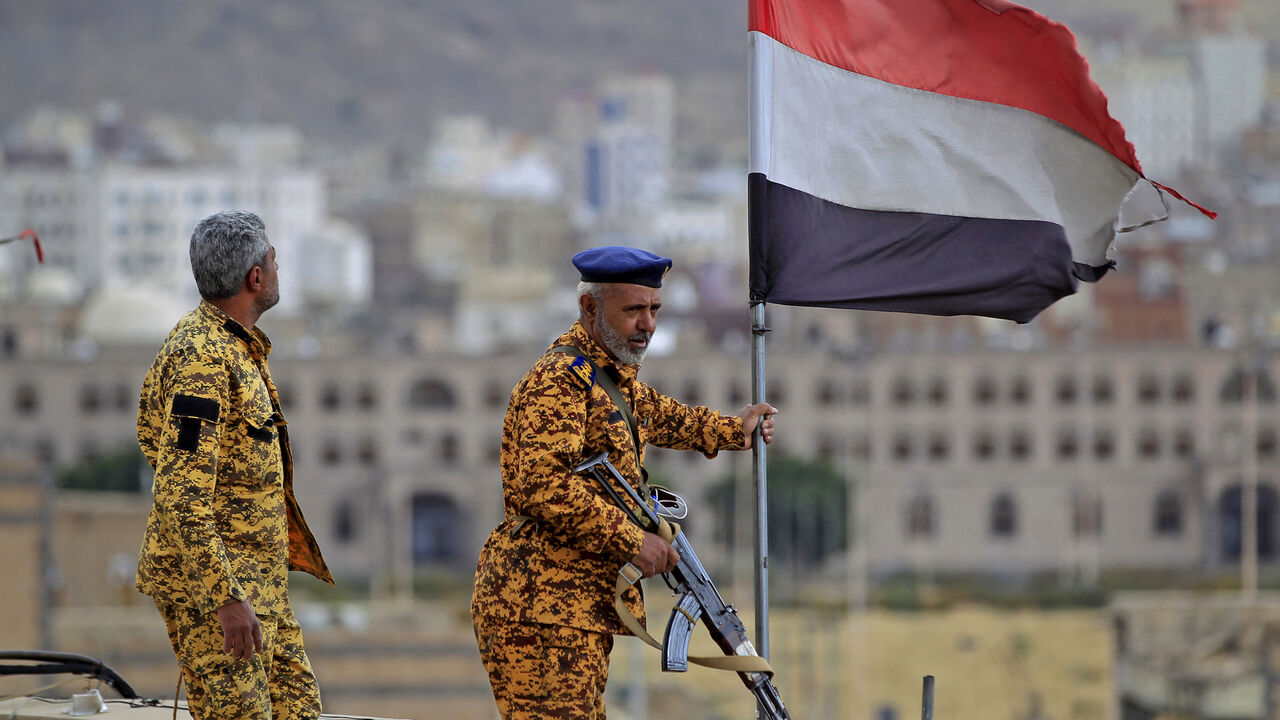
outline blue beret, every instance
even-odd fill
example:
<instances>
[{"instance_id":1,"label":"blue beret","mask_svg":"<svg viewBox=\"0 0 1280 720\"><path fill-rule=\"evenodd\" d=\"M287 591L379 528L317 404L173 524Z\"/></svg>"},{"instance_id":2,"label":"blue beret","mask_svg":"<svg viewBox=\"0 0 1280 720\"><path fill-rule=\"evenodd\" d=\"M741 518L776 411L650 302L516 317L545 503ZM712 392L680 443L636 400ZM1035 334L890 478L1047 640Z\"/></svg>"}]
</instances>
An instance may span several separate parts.
<instances>
[{"instance_id":1,"label":"blue beret","mask_svg":"<svg viewBox=\"0 0 1280 720\"><path fill-rule=\"evenodd\" d=\"M663 278L673 265L672 260L641 249L619 246L606 246L582 251L573 256L572 263L580 271L582 281L602 283L628 283L660 288Z\"/></svg>"}]
</instances>

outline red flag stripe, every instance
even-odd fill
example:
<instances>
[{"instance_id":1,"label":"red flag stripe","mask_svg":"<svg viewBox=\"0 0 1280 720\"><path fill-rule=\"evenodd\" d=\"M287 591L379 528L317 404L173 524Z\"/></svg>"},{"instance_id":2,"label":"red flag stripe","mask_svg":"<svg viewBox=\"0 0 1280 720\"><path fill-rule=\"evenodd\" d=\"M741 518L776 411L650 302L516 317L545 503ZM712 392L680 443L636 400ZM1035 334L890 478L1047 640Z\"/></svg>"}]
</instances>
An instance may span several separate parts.
<instances>
[{"instance_id":1,"label":"red flag stripe","mask_svg":"<svg viewBox=\"0 0 1280 720\"><path fill-rule=\"evenodd\" d=\"M1108 114L1106 97L1090 77L1088 65L1077 49L1075 38L1065 26L1004 0L749 0L749 29L767 34L783 44L827 64L901 86L1024 109L1051 118L1090 139L1140 174L1141 168L1132 144L1126 139L1122 126Z\"/></svg>"}]
</instances>

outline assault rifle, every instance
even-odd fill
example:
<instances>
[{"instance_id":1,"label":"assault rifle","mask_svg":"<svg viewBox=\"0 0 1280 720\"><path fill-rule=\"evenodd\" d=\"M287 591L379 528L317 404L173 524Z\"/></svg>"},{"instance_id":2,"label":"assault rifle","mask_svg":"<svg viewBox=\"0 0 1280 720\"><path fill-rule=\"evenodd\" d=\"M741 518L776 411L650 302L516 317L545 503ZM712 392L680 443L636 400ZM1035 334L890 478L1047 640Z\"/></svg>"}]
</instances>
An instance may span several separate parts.
<instances>
[{"instance_id":1,"label":"assault rifle","mask_svg":"<svg viewBox=\"0 0 1280 720\"><path fill-rule=\"evenodd\" d=\"M684 534L677 528L670 540L681 557L674 569L661 575L678 597L669 619L661 646L650 638L642 638L662 651L662 671L686 672L690 659L688 649L694 624L700 619L727 658L691 658L695 663L735 671L756 699L764 720L791 720L771 677L773 673L766 660L758 656L734 607L722 599ZM601 484L610 498L634 522L644 530L666 536L672 526L660 518L610 462L607 453L602 452L576 467L574 472L590 474ZM643 574L628 562L620 572L619 590L624 589L624 583L635 585ZM619 612L625 623L631 614L619 602ZM617 492L621 487L630 499L630 504Z\"/></svg>"}]
</instances>

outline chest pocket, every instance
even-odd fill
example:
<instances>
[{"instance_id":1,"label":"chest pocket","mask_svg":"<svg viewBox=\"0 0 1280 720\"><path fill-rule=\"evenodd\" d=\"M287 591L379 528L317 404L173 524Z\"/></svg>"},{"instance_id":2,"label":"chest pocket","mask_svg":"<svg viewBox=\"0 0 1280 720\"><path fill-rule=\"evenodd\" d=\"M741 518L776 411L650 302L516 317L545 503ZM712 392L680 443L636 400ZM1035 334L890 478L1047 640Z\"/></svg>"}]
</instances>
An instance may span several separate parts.
<instances>
[{"instance_id":1,"label":"chest pocket","mask_svg":"<svg viewBox=\"0 0 1280 720\"><path fill-rule=\"evenodd\" d=\"M235 425L226 435L231 447L226 448L229 457L235 459L228 478L242 484L255 485L273 483L281 468L281 452L277 437L276 416L264 383L256 374L247 376L233 394L237 412L231 420Z\"/></svg>"}]
</instances>

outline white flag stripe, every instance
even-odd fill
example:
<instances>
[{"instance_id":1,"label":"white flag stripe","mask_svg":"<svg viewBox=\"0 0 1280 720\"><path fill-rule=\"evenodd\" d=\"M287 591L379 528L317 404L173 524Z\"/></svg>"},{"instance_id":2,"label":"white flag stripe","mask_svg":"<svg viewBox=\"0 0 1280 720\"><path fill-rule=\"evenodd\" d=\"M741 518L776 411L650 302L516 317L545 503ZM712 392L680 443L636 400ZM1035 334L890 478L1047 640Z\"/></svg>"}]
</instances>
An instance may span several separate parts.
<instances>
[{"instance_id":1,"label":"white flag stripe","mask_svg":"<svg viewBox=\"0 0 1280 720\"><path fill-rule=\"evenodd\" d=\"M1049 221L1063 226L1075 261L1094 266L1106 265L1116 211L1139 175L1111 154L1062 124L1019 108L947 96L897 85L837 68L798 52L761 33L753 32L753 50L768 53L772 65L769 116L759 119L771 129L768 156L754 159L751 172L766 172L769 180L838 204L859 209L1001 219Z\"/></svg>"}]
</instances>

